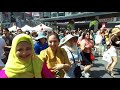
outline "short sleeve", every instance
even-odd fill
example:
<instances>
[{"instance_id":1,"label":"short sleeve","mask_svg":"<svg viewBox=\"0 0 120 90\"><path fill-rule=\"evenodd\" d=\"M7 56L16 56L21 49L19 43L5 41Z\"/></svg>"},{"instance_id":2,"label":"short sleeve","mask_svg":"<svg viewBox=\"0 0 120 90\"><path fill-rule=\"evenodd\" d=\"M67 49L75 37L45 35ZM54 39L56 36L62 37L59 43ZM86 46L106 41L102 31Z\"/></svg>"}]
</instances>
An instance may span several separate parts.
<instances>
[{"instance_id":1,"label":"short sleeve","mask_svg":"<svg viewBox=\"0 0 120 90\"><path fill-rule=\"evenodd\" d=\"M42 52L41 50L41 52L38 56L42 61L46 61L47 59L46 53L44 49Z\"/></svg>"},{"instance_id":2,"label":"short sleeve","mask_svg":"<svg viewBox=\"0 0 120 90\"><path fill-rule=\"evenodd\" d=\"M2 39L1 42L2 46L5 46L6 44L4 39Z\"/></svg>"}]
</instances>

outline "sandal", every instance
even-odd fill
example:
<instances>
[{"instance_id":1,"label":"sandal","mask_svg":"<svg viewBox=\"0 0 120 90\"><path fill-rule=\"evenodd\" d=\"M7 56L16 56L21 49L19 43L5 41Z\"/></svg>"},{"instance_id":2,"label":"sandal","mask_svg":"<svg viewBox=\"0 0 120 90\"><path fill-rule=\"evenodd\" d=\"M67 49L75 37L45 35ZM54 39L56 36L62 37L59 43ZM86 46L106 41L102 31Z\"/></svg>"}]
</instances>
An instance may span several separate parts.
<instances>
[{"instance_id":1,"label":"sandal","mask_svg":"<svg viewBox=\"0 0 120 90\"><path fill-rule=\"evenodd\" d=\"M114 78L115 78L115 76L113 72L111 71L109 71L110 76Z\"/></svg>"}]
</instances>

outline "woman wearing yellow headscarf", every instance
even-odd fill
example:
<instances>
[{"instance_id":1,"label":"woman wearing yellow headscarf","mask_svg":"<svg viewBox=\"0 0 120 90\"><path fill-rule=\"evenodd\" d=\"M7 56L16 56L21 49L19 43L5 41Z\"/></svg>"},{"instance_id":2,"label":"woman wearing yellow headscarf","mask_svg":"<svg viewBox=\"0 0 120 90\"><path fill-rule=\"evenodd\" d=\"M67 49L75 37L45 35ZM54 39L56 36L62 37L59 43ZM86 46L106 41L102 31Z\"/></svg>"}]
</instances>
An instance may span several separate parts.
<instances>
[{"instance_id":1,"label":"woman wearing yellow headscarf","mask_svg":"<svg viewBox=\"0 0 120 90\"><path fill-rule=\"evenodd\" d=\"M41 77L46 78L54 78L54 74L53 76L52 74L47 67L45 63L43 63L41 59L40 59L36 56L34 51L32 38L29 35L25 34L21 34L17 35L13 40L12 43L12 47L9 54L8 60L5 66L0 72L0 78L43 78Z\"/></svg>"}]
</instances>

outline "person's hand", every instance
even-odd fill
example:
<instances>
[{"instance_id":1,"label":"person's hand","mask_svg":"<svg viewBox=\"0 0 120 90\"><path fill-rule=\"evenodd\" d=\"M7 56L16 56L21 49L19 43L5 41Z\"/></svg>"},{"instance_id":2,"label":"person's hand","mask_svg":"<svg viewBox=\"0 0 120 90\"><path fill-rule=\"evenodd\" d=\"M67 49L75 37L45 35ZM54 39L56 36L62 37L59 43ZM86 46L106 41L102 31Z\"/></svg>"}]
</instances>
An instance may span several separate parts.
<instances>
[{"instance_id":1,"label":"person's hand","mask_svg":"<svg viewBox=\"0 0 120 90\"><path fill-rule=\"evenodd\" d=\"M73 64L75 62L71 60L70 59L70 63Z\"/></svg>"},{"instance_id":2,"label":"person's hand","mask_svg":"<svg viewBox=\"0 0 120 90\"><path fill-rule=\"evenodd\" d=\"M64 64L57 64L52 68L55 70L60 70L64 68Z\"/></svg>"},{"instance_id":3,"label":"person's hand","mask_svg":"<svg viewBox=\"0 0 120 90\"><path fill-rule=\"evenodd\" d=\"M116 44L120 44L120 41L116 41Z\"/></svg>"}]
</instances>

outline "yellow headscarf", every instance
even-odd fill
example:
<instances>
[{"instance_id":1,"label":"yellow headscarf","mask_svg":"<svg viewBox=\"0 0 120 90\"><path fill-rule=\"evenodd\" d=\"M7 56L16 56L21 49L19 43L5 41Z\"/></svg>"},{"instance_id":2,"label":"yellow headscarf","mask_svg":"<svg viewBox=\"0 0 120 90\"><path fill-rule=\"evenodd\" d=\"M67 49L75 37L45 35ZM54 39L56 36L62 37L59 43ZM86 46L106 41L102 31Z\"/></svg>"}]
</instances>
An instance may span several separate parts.
<instances>
[{"instance_id":1,"label":"yellow headscarf","mask_svg":"<svg viewBox=\"0 0 120 90\"><path fill-rule=\"evenodd\" d=\"M33 77L37 78L41 78L41 74L42 66L43 62L35 55L33 44L32 38L28 35L26 34L21 34L17 35L13 40L12 43L12 47L9 54L8 60L6 64L4 69L6 74L8 77L9 78L33 78ZM16 48L17 44L21 42L21 41L25 41L29 42L32 46L32 55L33 53L32 57L28 60L24 61L20 59L16 56Z\"/></svg>"}]
</instances>

